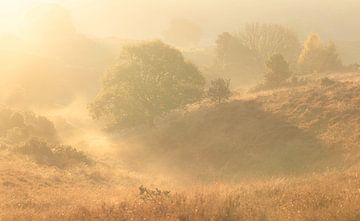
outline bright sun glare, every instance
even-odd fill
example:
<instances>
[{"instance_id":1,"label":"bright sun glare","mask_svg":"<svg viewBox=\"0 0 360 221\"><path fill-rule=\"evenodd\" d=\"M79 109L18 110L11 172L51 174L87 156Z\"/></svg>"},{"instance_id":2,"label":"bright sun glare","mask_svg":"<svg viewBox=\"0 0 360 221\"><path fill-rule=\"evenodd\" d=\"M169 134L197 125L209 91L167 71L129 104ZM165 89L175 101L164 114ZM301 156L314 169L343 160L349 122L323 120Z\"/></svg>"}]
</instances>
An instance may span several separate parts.
<instances>
[{"instance_id":1,"label":"bright sun glare","mask_svg":"<svg viewBox=\"0 0 360 221\"><path fill-rule=\"evenodd\" d=\"M24 24L26 12L27 10L37 4L42 3L54 3L59 1L51 0L0 0L0 35L14 34L18 33L20 31Z\"/></svg>"}]
</instances>

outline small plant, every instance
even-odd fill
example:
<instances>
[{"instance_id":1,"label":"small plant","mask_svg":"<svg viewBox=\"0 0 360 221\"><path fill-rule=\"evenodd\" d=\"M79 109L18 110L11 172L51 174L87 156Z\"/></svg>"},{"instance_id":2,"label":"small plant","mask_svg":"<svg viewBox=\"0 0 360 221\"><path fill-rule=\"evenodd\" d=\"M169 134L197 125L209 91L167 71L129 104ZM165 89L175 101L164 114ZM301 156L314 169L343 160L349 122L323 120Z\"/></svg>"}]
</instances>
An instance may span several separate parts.
<instances>
[{"instance_id":1,"label":"small plant","mask_svg":"<svg viewBox=\"0 0 360 221\"><path fill-rule=\"evenodd\" d=\"M164 191L157 188L154 190L152 190L141 185L139 188L139 192L140 198L144 200L145 201L151 201L159 199L166 197L166 198L170 196L170 191Z\"/></svg>"},{"instance_id":2,"label":"small plant","mask_svg":"<svg viewBox=\"0 0 360 221\"><path fill-rule=\"evenodd\" d=\"M208 97L213 101L219 104L227 100L228 100L232 93L231 94L230 85L230 80L226 80L222 78L219 78L212 81L211 80L211 84L208 90Z\"/></svg>"}]
</instances>

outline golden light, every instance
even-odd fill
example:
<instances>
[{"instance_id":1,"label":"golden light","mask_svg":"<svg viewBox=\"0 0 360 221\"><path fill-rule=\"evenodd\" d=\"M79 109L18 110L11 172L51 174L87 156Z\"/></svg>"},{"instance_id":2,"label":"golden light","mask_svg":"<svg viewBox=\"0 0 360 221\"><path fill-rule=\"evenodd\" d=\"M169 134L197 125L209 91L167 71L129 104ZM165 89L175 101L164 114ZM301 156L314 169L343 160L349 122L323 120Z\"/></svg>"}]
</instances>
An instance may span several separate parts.
<instances>
[{"instance_id":1,"label":"golden light","mask_svg":"<svg viewBox=\"0 0 360 221\"><path fill-rule=\"evenodd\" d=\"M46 3L55 3L59 1L49 0L0 0L0 35L14 34L18 33L22 28L24 24L25 20L26 12L32 7L37 4Z\"/></svg>"}]
</instances>

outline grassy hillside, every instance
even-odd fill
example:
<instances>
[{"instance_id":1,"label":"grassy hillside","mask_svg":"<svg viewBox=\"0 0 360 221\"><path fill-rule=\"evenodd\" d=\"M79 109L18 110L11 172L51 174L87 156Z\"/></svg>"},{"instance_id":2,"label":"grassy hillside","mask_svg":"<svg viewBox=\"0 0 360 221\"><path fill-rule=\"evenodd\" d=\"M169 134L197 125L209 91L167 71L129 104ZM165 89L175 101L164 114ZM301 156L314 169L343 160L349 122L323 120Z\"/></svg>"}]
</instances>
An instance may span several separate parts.
<instances>
[{"instance_id":1,"label":"grassy hillside","mask_svg":"<svg viewBox=\"0 0 360 221\"><path fill-rule=\"evenodd\" d=\"M133 163L137 158L141 162L147 161L150 168L164 168L156 164L165 165L166 172L190 174L201 179L209 180L224 179L236 179L251 176L293 175L309 172L349 166L357 163L359 158L360 126L359 98L360 86L357 76L341 75L309 81L306 85L263 92L242 94L234 97L229 102L219 105L203 104L192 107L186 112L176 113L159 123L156 129L144 135L137 136L132 140L142 140L144 148L138 147L130 151L137 154L130 159Z\"/></svg>"},{"instance_id":2,"label":"grassy hillside","mask_svg":"<svg viewBox=\"0 0 360 221\"><path fill-rule=\"evenodd\" d=\"M44 139L56 136L57 125L52 125L48 119L34 114L3 108L1 118L2 123L0 153L0 220L145 220L260 220L358 220L360 216L359 171L358 165L360 153L358 149L360 126L359 102L360 78L355 74L342 74L314 80L304 86L236 95L227 103L215 105L206 102L190 107L187 111L174 113L157 123L155 129L145 131L137 130L122 136L117 155L112 152L97 157L84 150L81 146L75 148L61 145L61 141L48 139L49 144L28 139L37 135ZM12 142L11 138L17 131L22 131L23 139L19 142ZM52 129L51 136L43 131L43 127ZM118 138L113 138L114 143L119 142Z\"/></svg>"}]
</instances>

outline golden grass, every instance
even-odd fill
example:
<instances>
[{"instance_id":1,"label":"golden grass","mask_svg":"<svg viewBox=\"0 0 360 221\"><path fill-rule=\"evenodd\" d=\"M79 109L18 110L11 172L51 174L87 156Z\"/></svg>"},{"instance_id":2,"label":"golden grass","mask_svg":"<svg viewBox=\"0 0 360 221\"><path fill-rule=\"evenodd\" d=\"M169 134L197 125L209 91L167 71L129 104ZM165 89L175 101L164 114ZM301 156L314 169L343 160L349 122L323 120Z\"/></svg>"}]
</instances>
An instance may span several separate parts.
<instances>
[{"instance_id":1,"label":"golden grass","mask_svg":"<svg viewBox=\"0 0 360 221\"><path fill-rule=\"evenodd\" d=\"M0 220L139 220L275 220L341 220L347 221L360 219L360 170L350 170L343 172L329 172L322 175L316 174L305 177L251 181L234 185L226 184L211 184L204 186L199 185L184 187L177 187L173 189L169 196L155 195L151 198L144 199L140 196L137 188L117 188L113 186L99 185L91 185L82 183L56 186L44 186L32 188L24 184L21 188L7 187L3 184L1 188L2 193L0 216Z\"/></svg>"}]
</instances>

